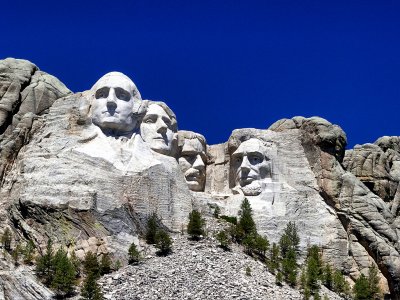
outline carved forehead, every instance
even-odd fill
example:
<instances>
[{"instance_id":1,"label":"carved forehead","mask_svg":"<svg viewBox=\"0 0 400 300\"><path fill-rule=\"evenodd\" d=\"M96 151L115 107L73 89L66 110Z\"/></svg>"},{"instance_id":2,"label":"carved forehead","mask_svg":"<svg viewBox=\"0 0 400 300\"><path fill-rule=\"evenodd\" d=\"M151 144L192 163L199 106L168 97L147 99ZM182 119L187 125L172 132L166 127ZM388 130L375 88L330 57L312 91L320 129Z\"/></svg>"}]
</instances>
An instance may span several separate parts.
<instances>
[{"instance_id":1,"label":"carved forehead","mask_svg":"<svg viewBox=\"0 0 400 300\"><path fill-rule=\"evenodd\" d=\"M267 149L263 143L258 139L254 138L249 139L249 140L242 142L235 152L232 154L243 154L251 152L258 152L263 154L264 155L266 154L267 150Z\"/></svg>"},{"instance_id":2,"label":"carved forehead","mask_svg":"<svg viewBox=\"0 0 400 300\"><path fill-rule=\"evenodd\" d=\"M185 139L181 152L184 153L205 153L205 148L203 144L196 138L197 139Z\"/></svg>"},{"instance_id":3,"label":"carved forehead","mask_svg":"<svg viewBox=\"0 0 400 300\"><path fill-rule=\"evenodd\" d=\"M171 119L169 115L167 113L160 105L156 104L150 104L148 107L146 115L156 115L166 117L169 119Z\"/></svg>"},{"instance_id":4,"label":"carved forehead","mask_svg":"<svg viewBox=\"0 0 400 300\"><path fill-rule=\"evenodd\" d=\"M122 88L132 94L136 98L141 99L140 93L139 92L136 86L131 79L122 73L118 72L110 72L101 77L93 86L90 90L95 91L103 87L118 87Z\"/></svg>"}]
</instances>

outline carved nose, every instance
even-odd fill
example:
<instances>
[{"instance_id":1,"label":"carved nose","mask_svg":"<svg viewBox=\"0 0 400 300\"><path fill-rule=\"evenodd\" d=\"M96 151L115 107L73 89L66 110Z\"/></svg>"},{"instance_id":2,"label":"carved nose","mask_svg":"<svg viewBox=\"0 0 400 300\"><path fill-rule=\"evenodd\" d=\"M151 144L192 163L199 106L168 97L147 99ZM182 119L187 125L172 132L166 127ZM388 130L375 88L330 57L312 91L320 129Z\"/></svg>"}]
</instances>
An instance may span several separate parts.
<instances>
[{"instance_id":1,"label":"carved nose","mask_svg":"<svg viewBox=\"0 0 400 300\"><path fill-rule=\"evenodd\" d=\"M108 108L115 109L117 107L115 90L112 87L109 92L109 94L107 98L107 104Z\"/></svg>"},{"instance_id":2,"label":"carved nose","mask_svg":"<svg viewBox=\"0 0 400 300\"><path fill-rule=\"evenodd\" d=\"M158 119L157 122L157 132L163 134L161 133L166 133L168 127L167 126L163 120L162 119Z\"/></svg>"},{"instance_id":3,"label":"carved nose","mask_svg":"<svg viewBox=\"0 0 400 300\"><path fill-rule=\"evenodd\" d=\"M196 157L196 158L193 164L193 168L195 168L199 170L203 169L205 168L205 164L204 164L203 160L199 154Z\"/></svg>"},{"instance_id":4,"label":"carved nose","mask_svg":"<svg viewBox=\"0 0 400 300\"><path fill-rule=\"evenodd\" d=\"M244 155L241 166L239 167L243 170L250 171L251 167L250 169L251 166L249 161L246 155L245 157Z\"/></svg>"}]
</instances>

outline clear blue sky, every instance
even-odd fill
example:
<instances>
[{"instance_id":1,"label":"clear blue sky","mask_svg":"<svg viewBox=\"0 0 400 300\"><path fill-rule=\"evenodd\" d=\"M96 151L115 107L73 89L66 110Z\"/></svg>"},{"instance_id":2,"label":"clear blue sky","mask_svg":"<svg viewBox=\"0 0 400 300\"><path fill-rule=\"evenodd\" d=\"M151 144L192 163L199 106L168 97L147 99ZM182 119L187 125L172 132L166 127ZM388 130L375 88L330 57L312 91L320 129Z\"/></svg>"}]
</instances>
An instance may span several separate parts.
<instances>
[{"instance_id":1,"label":"clear blue sky","mask_svg":"<svg viewBox=\"0 0 400 300\"><path fill-rule=\"evenodd\" d=\"M400 2L383 0L337 1L278 0L274 1L88 1L9 1L2 1L0 24L0 58L11 57L29 59L41 69L57 77L75 92L89 89L94 82L106 72L121 71L133 79L145 99L164 100L177 114L179 128L196 131L205 135L209 144L225 142L233 129L249 127L266 128L279 119L300 115L308 117L318 115L342 127L347 134L349 146L374 141L382 135L400 135Z\"/></svg>"}]
</instances>

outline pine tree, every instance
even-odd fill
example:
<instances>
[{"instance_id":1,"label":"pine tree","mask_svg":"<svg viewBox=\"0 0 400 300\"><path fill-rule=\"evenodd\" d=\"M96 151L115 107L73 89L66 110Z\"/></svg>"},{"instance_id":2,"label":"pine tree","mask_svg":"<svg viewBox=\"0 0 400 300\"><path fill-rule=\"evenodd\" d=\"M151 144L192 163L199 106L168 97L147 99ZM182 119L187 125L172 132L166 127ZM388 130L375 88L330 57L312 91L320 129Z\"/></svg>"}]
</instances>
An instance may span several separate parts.
<instances>
[{"instance_id":1,"label":"pine tree","mask_svg":"<svg viewBox=\"0 0 400 300\"><path fill-rule=\"evenodd\" d=\"M280 286L282 285L283 276L281 272L279 270L276 276L276 284Z\"/></svg>"},{"instance_id":2,"label":"pine tree","mask_svg":"<svg viewBox=\"0 0 400 300\"><path fill-rule=\"evenodd\" d=\"M368 282L370 293L371 300L372 299L377 299L377 300L381 298L381 291L379 285L378 269L377 268L374 264L370 264L372 265L369 268L368 278Z\"/></svg>"},{"instance_id":3,"label":"pine tree","mask_svg":"<svg viewBox=\"0 0 400 300\"><path fill-rule=\"evenodd\" d=\"M356 300L368 300L372 299L371 296L371 294L369 288L369 284L368 279L364 274L360 274L362 275L356 280L353 288L354 298Z\"/></svg>"},{"instance_id":4,"label":"pine tree","mask_svg":"<svg viewBox=\"0 0 400 300\"><path fill-rule=\"evenodd\" d=\"M54 257L52 240L50 238L47 243L46 251L45 254L38 258L36 266L36 272L37 276L41 278L48 287L51 283L53 279L54 274L53 261L53 257Z\"/></svg>"},{"instance_id":5,"label":"pine tree","mask_svg":"<svg viewBox=\"0 0 400 300\"><path fill-rule=\"evenodd\" d=\"M285 257L286 253L291 249L292 249L296 252L298 251L298 247L300 242L299 234L298 236L296 224L293 222L289 222L286 227L283 234L282 235L279 242L280 246L280 249L282 257Z\"/></svg>"},{"instance_id":6,"label":"pine tree","mask_svg":"<svg viewBox=\"0 0 400 300\"><path fill-rule=\"evenodd\" d=\"M279 248L277 244L273 242L272 247L270 254L269 269L272 274L275 274L275 272L279 267Z\"/></svg>"},{"instance_id":7,"label":"pine tree","mask_svg":"<svg viewBox=\"0 0 400 300\"><path fill-rule=\"evenodd\" d=\"M251 234L256 233L256 226L252 216L252 209L250 204L247 198L245 198L241 204L239 214L240 218L238 223L238 227L244 232L245 237Z\"/></svg>"},{"instance_id":8,"label":"pine tree","mask_svg":"<svg viewBox=\"0 0 400 300\"><path fill-rule=\"evenodd\" d=\"M205 221L198 210L193 210L189 215L189 221L187 229L188 234L192 237L191 238L195 240L199 240L202 235L204 235L204 231Z\"/></svg>"},{"instance_id":9,"label":"pine tree","mask_svg":"<svg viewBox=\"0 0 400 300\"><path fill-rule=\"evenodd\" d=\"M22 249L20 244L18 243L17 242L15 249L12 250L11 255L13 259L15 265L19 265L19 261L21 253L22 253Z\"/></svg>"},{"instance_id":10,"label":"pine tree","mask_svg":"<svg viewBox=\"0 0 400 300\"><path fill-rule=\"evenodd\" d=\"M95 279L98 279L100 276L100 267L99 263L97 259L97 256L90 251L86 253L83 263L83 268L84 272L87 277L91 275L93 275Z\"/></svg>"},{"instance_id":11,"label":"pine tree","mask_svg":"<svg viewBox=\"0 0 400 300\"><path fill-rule=\"evenodd\" d=\"M108 253L104 254L103 255L100 262L100 274L103 275L107 274L111 272L111 261L110 257Z\"/></svg>"},{"instance_id":12,"label":"pine tree","mask_svg":"<svg viewBox=\"0 0 400 300\"><path fill-rule=\"evenodd\" d=\"M4 232L1 238L1 243L4 248L6 251L10 251L11 249L12 234L10 229L7 227Z\"/></svg>"},{"instance_id":13,"label":"pine tree","mask_svg":"<svg viewBox=\"0 0 400 300\"><path fill-rule=\"evenodd\" d=\"M297 256L298 246L300 242L300 239L297 233L297 228L295 223L289 222L286 227L281 237L279 242L282 259L282 270L285 281L289 283L290 285L294 286L296 282L297 274Z\"/></svg>"},{"instance_id":14,"label":"pine tree","mask_svg":"<svg viewBox=\"0 0 400 300\"><path fill-rule=\"evenodd\" d=\"M75 278L79 277L81 272L80 267L81 269L81 261L76 255L74 250L72 250L70 258L70 260L74 267L75 271Z\"/></svg>"},{"instance_id":15,"label":"pine tree","mask_svg":"<svg viewBox=\"0 0 400 300\"><path fill-rule=\"evenodd\" d=\"M286 282L293 286L296 284L297 272L296 254L294 249L289 249L289 250L286 254L286 255L282 260L282 271L284 278Z\"/></svg>"},{"instance_id":16,"label":"pine tree","mask_svg":"<svg viewBox=\"0 0 400 300\"><path fill-rule=\"evenodd\" d=\"M326 264L325 266L323 280L324 280L324 284L328 289L332 289L333 287L333 277L332 270L329 264Z\"/></svg>"},{"instance_id":17,"label":"pine tree","mask_svg":"<svg viewBox=\"0 0 400 300\"><path fill-rule=\"evenodd\" d=\"M145 236L146 242L149 244L155 244L156 242L156 236L158 228L158 219L156 214L154 212L150 217L147 222L147 228Z\"/></svg>"},{"instance_id":18,"label":"pine tree","mask_svg":"<svg viewBox=\"0 0 400 300\"><path fill-rule=\"evenodd\" d=\"M79 300L101 300L105 299L98 284L96 276L93 274L89 274L85 279L83 283L83 288L82 286L81 294L82 298Z\"/></svg>"},{"instance_id":19,"label":"pine tree","mask_svg":"<svg viewBox=\"0 0 400 300\"><path fill-rule=\"evenodd\" d=\"M228 234L225 230L221 230L223 231L219 231L215 236L220 245L219 246L224 249L227 250L228 250L231 243L231 240Z\"/></svg>"},{"instance_id":20,"label":"pine tree","mask_svg":"<svg viewBox=\"0 0 400 300\"><path fill-rule=\"evenodd\" d=\"M258 234L256 234L255 239L255 245L254 245L256 253L261 256L264 258L269 247L269 242L267 238L262 236Z\"/></svg>"},{"instance_id":21,"label":"pine tree","mask_svg":"<svg viewBox=\"0 0 400 300\"><path fill-rule=\"evenodd\" d=\"M322 263L319 252L319 248L317 246L313 245L308 249L307 264L307 285L312 293L314 294L318 292L320 287L319 284L319 280L321 277L321 273Z\"/></svg>"},{"instance_id":22,"label":"pine tree","mask_svg":"<svg viewBox=\"0 0 400 300\"><path fill-rule=\"evenodd\" d=\"M54 276L51 283L51 288L55 291L57 295L61 296L65 296L72 293L74 289L75 283L76 271L74 266L70 259L68 258L67 253L64 249L61 248L55 253L53 261L54 271Z\"/></svg>"},{"instance_id":23,"label":"pine tree","mask_svg":"<svg viewBox=\"0 0 400 300\"><path fill-rule=\"evenodd\" d=\"M23 257L24 263L29 264L31 264L34 256L35 249L35 245L32 240L29 240L26 245L24 249L23 250Z\"/></svg>"},{"instance_id":24,"label":"pine tree","mask_svg":"<svg viewBox=\"0 0 400 300\"><path fill-rule=\"evenodd\" d=\"M138 264L140 261L140 253L137 249L136 245L133 241L129 248L128 253L128 260L129 264Z\"/></svg>"},{"instance_id":25,"label":"pine tree","mask_svg":"<svg viewBox=\"0 0 400 300\"><path fill-rule=\"evenodd\" d=\"M155 247L159 249L159 250L158 254L163 255L168 255L171 251L172 244L172 240L170 236L166 231L162 230L158 230L156 236L156 243Z\"/></svg>"},{"instance_id":26,"label":"pine tree","mask_svg":"<svg viewBox=\"0 0 400 300\"><path fill-rule=\"evenodd\" d=\"M349 285L345 279L344 275L338 270L335 270L333 274L332 283L333 291L339 294L349 294L350 292L350 290Z\"/></svg>"}]
</instances>

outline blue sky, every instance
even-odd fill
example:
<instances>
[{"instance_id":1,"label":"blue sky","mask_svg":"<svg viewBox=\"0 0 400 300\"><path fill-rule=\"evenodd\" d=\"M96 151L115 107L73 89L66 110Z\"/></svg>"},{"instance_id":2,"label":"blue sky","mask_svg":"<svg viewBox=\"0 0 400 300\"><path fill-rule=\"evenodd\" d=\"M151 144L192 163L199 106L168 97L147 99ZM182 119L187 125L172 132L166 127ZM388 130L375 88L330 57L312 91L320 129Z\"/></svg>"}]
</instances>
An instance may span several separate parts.
<instances>
[{"instance_id":1,"label":"blue sky","mask_svg":"<svg viewBox=\"0 0 400 300\"><path fill-rule=\"evenodd\" d=\"M176 113L180 129L192 130L204 134L210 145L226 141L233 129L250 127L266 128L279 119L297 116L320 116L342 127L347 134L349 146L374 141L382 135L400 135L399 115L400 107L400 3L396 1L306 1L285 0L267 1L72 1L8 1L2 3L0 58L11 57L29 59L41 69L57 77L75 92L89 89L98 78L110 71L121 71L133 79L145 99L165 101Z\"/></svg>"}]
</instances>

